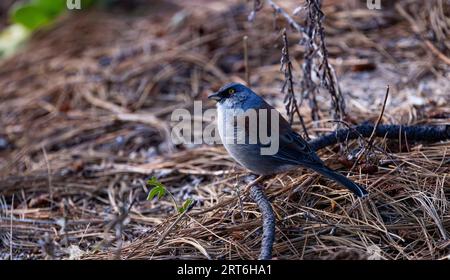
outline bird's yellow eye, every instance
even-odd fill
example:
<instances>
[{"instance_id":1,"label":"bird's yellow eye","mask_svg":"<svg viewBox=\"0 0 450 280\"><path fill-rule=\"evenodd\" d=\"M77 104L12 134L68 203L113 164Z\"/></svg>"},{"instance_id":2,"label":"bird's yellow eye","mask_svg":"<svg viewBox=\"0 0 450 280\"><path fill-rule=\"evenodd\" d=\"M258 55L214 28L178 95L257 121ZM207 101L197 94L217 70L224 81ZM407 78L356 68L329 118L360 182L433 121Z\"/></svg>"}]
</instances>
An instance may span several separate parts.
<instances>
[{"instance_id":1,"label":"bird's yellow eye","mask_svg":"<svg viewBox=\"0 0 450 280\"><path fill-rule=\"evenodd\" d=\"M228 88L228 93L231 94L235 93L235 89L231 88L229 90Z\"/></svg>"}]
</instances>

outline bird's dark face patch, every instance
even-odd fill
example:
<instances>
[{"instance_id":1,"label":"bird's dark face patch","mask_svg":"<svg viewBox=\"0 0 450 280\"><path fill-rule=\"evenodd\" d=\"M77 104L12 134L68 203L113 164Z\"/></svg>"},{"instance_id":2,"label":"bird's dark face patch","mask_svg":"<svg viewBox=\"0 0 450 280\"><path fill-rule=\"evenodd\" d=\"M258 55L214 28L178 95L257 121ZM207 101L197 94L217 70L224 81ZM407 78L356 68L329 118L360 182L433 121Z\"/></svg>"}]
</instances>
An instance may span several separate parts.
<instances>
[{"instance_id":1,"label":"bird's dark face patch","mask_svg":"<svg viewBox=\"0 0 450 280\"><path fill-rule=\"evenodd\" d=\"M232 97L238 94L243 94L247 88L243 85L238 83L231 83L224 86L215 93L207 97L210 99L217 100L218 102L222 102L227 99Z\"/></svg>"}]
</instances>

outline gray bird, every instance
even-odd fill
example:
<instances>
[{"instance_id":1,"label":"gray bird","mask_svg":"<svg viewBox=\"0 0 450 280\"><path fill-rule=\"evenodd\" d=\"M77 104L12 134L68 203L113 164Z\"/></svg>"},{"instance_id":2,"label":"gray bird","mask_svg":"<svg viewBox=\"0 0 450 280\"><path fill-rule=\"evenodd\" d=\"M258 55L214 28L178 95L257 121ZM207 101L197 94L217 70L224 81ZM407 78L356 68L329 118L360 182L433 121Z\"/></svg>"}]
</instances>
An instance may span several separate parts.
<instances>
[{"instance_id":1,"label":"gray bird","mask_svg":"<svg viewBox=\"0 0 450 280\"><path fill-rule=\"evenodd\" d=\"M327 167L311 148L307 142L291 128L290 124L282 117L280 113L249 88L239 83L231 83L224 86L218 91L207 98L217 100L218 124L219 134L223 144L230 155L240 164L252 172L259 175L268 175L286 171L301 167L306 167L340 183L359 197L367 197L367 190L342 175ZM261 131L267 131L272 140L278 141L278 148L274 154L262 154L262 148L267 148L269 144L257 137L256 142L253 134L260 135ZM249 120L242 122L235 120L240 116L249 112L255 110L257 118L256 125ZM267 118L264 122L264 115L259 114L263 111L267 111ZM274 125L273 121L278 122L278 127Z\"/></svg>"}]
</instances>

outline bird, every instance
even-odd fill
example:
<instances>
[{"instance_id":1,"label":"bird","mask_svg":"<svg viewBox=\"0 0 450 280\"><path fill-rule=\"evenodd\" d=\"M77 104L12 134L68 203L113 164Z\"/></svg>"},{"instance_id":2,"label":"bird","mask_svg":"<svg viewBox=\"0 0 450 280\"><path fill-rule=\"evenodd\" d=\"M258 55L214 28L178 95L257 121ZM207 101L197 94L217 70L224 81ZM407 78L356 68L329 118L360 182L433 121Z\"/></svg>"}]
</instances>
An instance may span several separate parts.
<instances>
[{"instance_id":1,"label":"bird","mask_svg":"<svg viewBox=\"0 0 450 280\"><path fill-rule=\"evenodd\" d=\"M365 197L369 194L363 187L325 165L310 146L291 126L278 111L252 90L241 83L228 83L215 92L207 97L216 101L218 133L225 148L234 160L254 174L259 175L271 175L304 167L320 174L339 183L361 198ZM265 131L269 131L270 136L278 141L278 148L274 154L262 154L261 148L267 147L267 143L263 143L259 138L255 141L251 141L251 132L255 131L259 132L266 126ZM256 126L251 124L251 120L239 123L236 118L248 113L250 111L258 112ZM268 121L261 122L262 117L259 113L265 109L268 113ZM244 139L237 141L237 135L245 135ZM278 128L270 121L278 122Z\"/></svg>"}]
</instances>

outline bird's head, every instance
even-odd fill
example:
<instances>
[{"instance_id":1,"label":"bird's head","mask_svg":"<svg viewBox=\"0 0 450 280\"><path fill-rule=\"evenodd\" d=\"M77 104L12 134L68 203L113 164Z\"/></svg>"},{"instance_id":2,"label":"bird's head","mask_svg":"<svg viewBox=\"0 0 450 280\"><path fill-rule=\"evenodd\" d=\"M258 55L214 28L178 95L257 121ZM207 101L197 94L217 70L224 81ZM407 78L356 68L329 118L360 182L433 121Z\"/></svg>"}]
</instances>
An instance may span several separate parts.
<instances>
[{"instance_id":1,"label":"bird's head","mask_svg":"<svg viewBox=\"0 0 450 280\"><path fill-rule=\"evenodd\" d=\"M250 97L255 94L249 89L249 88L239 83L230 83L222 87L216 92L208 96L209 100L210 99L216 100L219 104L227 100L244 100Z\"/></svg>"}]
</instances>

